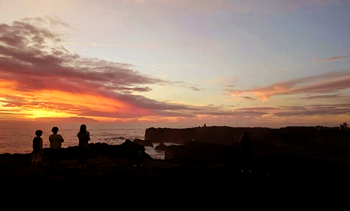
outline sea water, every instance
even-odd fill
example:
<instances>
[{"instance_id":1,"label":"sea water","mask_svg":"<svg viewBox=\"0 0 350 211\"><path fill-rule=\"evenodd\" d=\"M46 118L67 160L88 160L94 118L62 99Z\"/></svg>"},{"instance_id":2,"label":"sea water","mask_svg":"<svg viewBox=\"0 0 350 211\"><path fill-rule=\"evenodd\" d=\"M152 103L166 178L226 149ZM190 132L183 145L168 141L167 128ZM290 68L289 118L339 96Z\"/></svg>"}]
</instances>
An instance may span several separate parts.
<instances>
[{"instance_id":1,"label":"sea water","mask_svg":"<svg viewBox=\"0 0 350 211\"><path fill-rule=\"evenodd\" d=\"M76 123L49 123L27 122L14 122L4 123L2 122L0 126L0 154L8 153L13 154L17 153L19 154L32 153L32 143L36 130L42 130L43 148L49 148L49 135L52 135L51 129L55 126L59 128L58 134L62 135L64 142L61 147L65 148L72 146L78 146L78 141L77 134L80 128L80 124ZM147 126L129 125L124 125L108 123L87 123L87 129L90 133L90 143L106 143L110 145L118 145L123 143L127 139L133 140L136 139L144 139ZM164 159L164 152L155 150L153 147L145 147L146 153L155 159Z\"/></svg>"}]
</instances>

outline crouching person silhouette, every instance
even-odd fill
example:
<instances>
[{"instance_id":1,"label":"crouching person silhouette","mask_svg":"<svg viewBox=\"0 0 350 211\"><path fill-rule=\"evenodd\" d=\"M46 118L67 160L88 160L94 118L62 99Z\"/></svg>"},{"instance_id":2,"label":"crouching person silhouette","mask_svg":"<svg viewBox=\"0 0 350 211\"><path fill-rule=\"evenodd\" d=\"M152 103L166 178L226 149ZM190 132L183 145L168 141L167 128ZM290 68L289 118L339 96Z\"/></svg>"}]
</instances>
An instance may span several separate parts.
<instances>
[{"instance_id":1,"label":"crouching person silhouette","mask_svg":"<svg viewBox=\"0 0 350 211\"><path fill-rule=\"evenodd\" d=\"M240 137L239 143L241 146L240 162L241 164L241 172L251 172L252 164L252 149L251 144L252 146L252 141L249 136L249 134L250 133L246 132Z\"/></svg>"}]
</instances>

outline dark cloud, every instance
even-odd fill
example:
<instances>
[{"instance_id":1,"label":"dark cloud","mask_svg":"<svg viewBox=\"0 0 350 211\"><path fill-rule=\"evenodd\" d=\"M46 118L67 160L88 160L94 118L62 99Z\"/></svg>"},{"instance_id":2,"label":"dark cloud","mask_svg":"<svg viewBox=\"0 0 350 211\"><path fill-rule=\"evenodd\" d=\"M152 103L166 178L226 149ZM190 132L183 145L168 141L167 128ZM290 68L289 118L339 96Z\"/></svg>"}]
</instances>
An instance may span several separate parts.
<instances>
[{"instance_id":1,"label":"dark cloud","mask_svg":"<svg viewBox=\"0 0 350 211\"><path fill-rule=\"evenodd\" d=\"M270 115L279 117L302 116L328 115L345 115L350 114L350 104L328 104L323 105L319 105L297 106L291 106L269 107L260 107L244 108L235 110L234 113L244 114L245 113L252 113L255 115L260 116L269 114Z\"/></svg>"},{"instance_id":2,"label":"dark cloud","mask_svg":"<svg viewBox=\"0 0 350 211\"><path fill-rule=\"evenodd\" d=\"M276 111L280 110L280 108L272 107L246 107L248 108L243 108L235 110L236 111L244 111L248 112L257 111Z\"/></svg>"},{"instance_id":3,"label":"dark cloud","mask_svg":"<svg viewBox=\"0 0 350 211\"><path fill-rule=\"evenodd\" d=\"M247 100L256 100L254 98L247 96L245 96L241 97Z\"/></svg>"},{"instance_id":4,"label":"dark cloud","mask_svg":"<svg viewBox=\"0 0 350 211\"><path fill-rule=\"evenodd\" d=\"M232 88L236 86L233 85L225 85L225 87Z\"/></svg>"},{"instance_id":5,"label":"dark cloud","mask_svg":"<svg viewBox=\"0 0 350 211\"><path fill-rule=\"evenodd\" d=\"M340 98L344 97L337 94L332 94L334 95L315 95L311 96L303 97L303 99L311 100L318 99L327 99L336 98Z\"/></svg>"},{"instance_id":6,"label":"dark cloud","mask_svg":"<svg viewBox=\"0 0 350 211\"><path fill-rule=\"evenodd\" d=\"M187 89L191 89L195 91L201 91L202 89L195 86L192 86L188 84L181 81L167 81L168 84L172 85L176 85L180 87L186 88Z\"/></svg>"},{"instance_id":7,"label":"dark cloud","mask_svg":"<svg viewBox=\"0 0 350 211\"><path fill-rule=\"evenodd\" d=\"M255 119L259 122L264 116L275 117L308 117L313 116L336 115L350 115L350 104L327 104L325 105L320 105L298 106L291 106L269 107L252 107L236 109L231 111L227 110L222 110L217 107L210 110L207 108L202 108L202 110L194 112L195 114L202 115L219 116L234 117L239 118L243 121L251 119Z\"/></svg>"},{"instance_id":8,"label":"dark cloud","mask_svg":"<svg viewBox=\"0 0 350 211\"><path fill-rule=\"evenodd\" d=\"M346 115L350 114L350 106L349 104L339 105L335 104L333 105L318 105L299 107L298 106L292 107L288 107L283 111L274 113L275 116L279 116L283 117L290 116L304 116L325 115Z\"/></svg>"},{"instance_id":9,"label":"dark cloud","mask_svg":"<svg viewBox=\"0 0 350 211\"><path fill-rule=\"evenodd\" d=\"M190 88L195 91L199 91L202 90L196 87L192 87L194 86L190 87Z\"/></svg>"},{"instance_id":10,"label":"dark cloud","mask_svg":"<svg viewBox=\"0 0 350 211\"><path fill-rule=\"evenodd\" d=\"M350 88L350 74L349 74L348 78L337 78L336 80L332 81L324 81L320 83L316 84L312 84L307 86L304 86L296 88L293 90L291 90L291 94L300 93L321 93L334 92L339 90L346 89Z\"/></svg>"}]
</instances>

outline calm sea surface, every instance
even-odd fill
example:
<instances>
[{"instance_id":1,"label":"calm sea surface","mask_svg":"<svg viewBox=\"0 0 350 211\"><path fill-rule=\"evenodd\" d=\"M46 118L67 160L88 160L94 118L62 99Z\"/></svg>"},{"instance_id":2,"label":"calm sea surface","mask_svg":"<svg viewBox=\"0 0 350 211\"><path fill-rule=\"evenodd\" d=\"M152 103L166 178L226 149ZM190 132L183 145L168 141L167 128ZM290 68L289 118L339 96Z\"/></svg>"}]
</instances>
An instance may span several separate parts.
<instances>
[{"instance_id":1,"label":"calm sea surface","mask_svg":"<svg viewBox=\"0 0 350 211\"><path fill-rule=\"evenodd\" d=\"M53 126L57 126L59 129L58 134L61 134L65 140L62 146L64 148L71 146L78 146L78 141L77 134L79 131L80 123L57 123L53 124L49 123L16 123L13 122L9 123L1 123L0 130L0 154L8 153L12 154L17 153L21 154L32 152L32 141L35 136L35 131L39 129L43 131L43 136L42 134L44 148L49 148L49 142L48 137L52 134L51 130ZM91 143L106 143L110 145L118 145L122 143L127 139L133 140L137 138L140 139L144 139L146 126L124 126L107 123L87 123L87 129L90 133ZM164 159L164 152L155 150L151 147L145 147L147 153L152 157L156 159Z\"/></svg>"}]
</instances>

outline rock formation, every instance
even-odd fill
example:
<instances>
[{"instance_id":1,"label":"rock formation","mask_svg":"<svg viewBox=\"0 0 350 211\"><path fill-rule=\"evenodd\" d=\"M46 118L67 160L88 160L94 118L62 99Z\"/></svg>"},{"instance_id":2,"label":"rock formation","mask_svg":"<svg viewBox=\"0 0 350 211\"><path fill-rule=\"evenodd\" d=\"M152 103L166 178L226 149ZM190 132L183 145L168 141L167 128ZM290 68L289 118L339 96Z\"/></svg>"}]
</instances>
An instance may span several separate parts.
<instances>
[{"instance_id":1,"label":"rock formation","mask_svg":"<svg viewBox=\"0 0 350 211\"><path fill-rule=\"evenodd\" d=\"M141 145L146 146L154 147L153 143L149 140L145 141L145 140L138 139L134 139L133 143Z\"/></svg>"},{"instance_id":2,"label":"rock formation","mask_svg":"<svg viewBox=\"0 0 350 211\"><path fill-rule=\"evenodd\" d=\"M120 145L109 145L105 143L90 143L89 145L90 149L89 152L89 156L101 155L105 155L114 157L119 158L127 158L131 159L134 151L141 151L143 155L143 158L148 159L153 159L146 153L145 152L145 147L142 145L136 144L127 139L125 142ZM73 146L75 147L61 148L62 156L74 157L78 158L79 150L78 151L78 146ZM50 152L50 148L45 148L44 147L43 152L45 156L48 156Z\"/></svg>"},{"instance_id":3,"label":"rock formation","mask_svg":"<svg viewBox=\"0 0 350 211\"><path fill-rule=\"evenodd\" d=\"M162 143L166 142L171 143L178 143L182 144L186 141L190 141L193 139L194 135L194 128L180 129L159 128L148 128L150 129L146 129L145 136L145 140L150 141L153 143Z\"/></svg>"}]
</instances>

